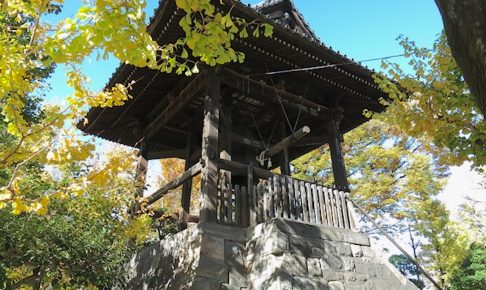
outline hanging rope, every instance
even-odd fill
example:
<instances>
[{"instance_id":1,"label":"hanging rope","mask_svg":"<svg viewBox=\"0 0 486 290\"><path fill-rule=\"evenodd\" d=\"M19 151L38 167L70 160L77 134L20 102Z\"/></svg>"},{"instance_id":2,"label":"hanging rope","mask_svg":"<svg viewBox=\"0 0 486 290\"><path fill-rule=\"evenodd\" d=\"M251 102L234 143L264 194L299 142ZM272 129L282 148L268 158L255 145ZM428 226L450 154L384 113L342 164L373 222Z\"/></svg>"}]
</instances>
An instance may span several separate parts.
<instances>
[{"instance_id":1,"label":"hanging rope","mask_svg":"<svg viewBox=\"0 0 486 290\"><path fill-rule=\"evenodd\" d=\"M354 200L350 198L349 193L346 193L346 198L369 220L381 233L401 251L419 270L438 290L443 290L443 289L432 277L426 270L422 268L420 264L409 254L384 230L375 222L371 216L367 214L365 210L357 204Z\"/></svg>"},{"instance_id":2,"label":"hanging rope","mask_svg":"<svg viewBox=\"0 0 486 290\"><path fill-rule=\"evenodd\" d=\"M273 87L278 101L281 107L281 108L286 120L289 127L292 131L293 134L294 132L294 131L287 114L280 97L278 93L278 91L276 87L273 79L271 75L269 75L269 77L271 81ZM265 66L268 72L268 70L269 70L267 65L265 62Z\"/></svg>"}]
</instances>

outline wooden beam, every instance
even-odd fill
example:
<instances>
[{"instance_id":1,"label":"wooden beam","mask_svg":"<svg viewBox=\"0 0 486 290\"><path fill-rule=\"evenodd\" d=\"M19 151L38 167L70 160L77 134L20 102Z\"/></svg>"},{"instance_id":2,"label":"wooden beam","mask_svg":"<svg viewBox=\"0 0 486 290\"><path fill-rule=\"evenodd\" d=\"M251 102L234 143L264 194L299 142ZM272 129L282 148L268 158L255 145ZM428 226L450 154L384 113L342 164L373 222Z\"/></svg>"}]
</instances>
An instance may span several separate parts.
<instances>
[{"instance_id":1,"label":"wooden beam","mask_svg":"<svg viewBox=\"0 0 486 290\"><path fill-rule=\"evenodd\" d=\"M218 168L215 162L219 156L219 144L218 140L219 136L220 91L220 77L215 68L211 68L208 73L208 77L206 80L206 87L202 141L202 160L205 164L201 178L201 196L202 202L200 212L200 216L201 222L215 223L217 219L216 211L217 207L218 175Z\"/></svg>"},{"instance_id":2,"label":"wooden beam","mask_svg":"<svg viewBox=\"0 0 486 290\"><path fill-rule=\"evenodd\" d=\"M154 151L147 153L147 159L150 160L158 159L173 158L184 158L185 156L185 150L177 149L173 149L175 150Z\"/></svg>"},{"instance_id":3,"label":"wooden beam","mask_svg":"<svg viewBox=\"0 0 486 290\"><path fill-rule=\"evenodd\" d=\"M295 132L278 143L269 148L264 154L264 158L269 158L275 155L283 150L287 148L292 144L301 139L305 136L310 133L310 128L307 126L305 126L300 129L296 131Z\"/></svg>"},{"instance_id":4,"label":"wooden beam","mask_svg":"<svg viewBox=\"0 0 486 290\"><path fill-rule=\"evenodd\" d=\"M299 106L302 106L302 111L317 116L325 112L329 112L329 108L311 101L300 96L298 96L284 90L276 88L263 82L252 79L229 69L225 69L224 72L225 76L223 82L227 85L252 94L257 95L268 101L275 103L276 101L276 92L281 99L284 106L294 110L299 110Z\"/></svg>"},{"instance_id":5,"label":"wooden beam","mask_svg":"<svg viewBox=\"0 0 486 290\"><path fill-rule=\"evenodd\" d=\"M184 107L192 98L195 95L202 89L203 85L203 81L204 77L199 73L174 99L171 103L169 103L165 109L145 128L144 133L147 139L153 138L170 120L174 115L184 108Z\"/></svg>"},{"instance_id":6,"label":"wooden beam","mask_svg":"<svg viewBox=\"0 0 486 290\"><path fill-rule=\"evenodd\" d=\"M188 180L188 179L193 177L200 173L201 171L204 167L202 163L197 163L191 167L178 177L165 185L163 187L159 189L151 195L147 197L146 198L146 205L150 205L158 200L163 196L169 192L169 191L178 187Z\"/></svg>"}]
</instances>

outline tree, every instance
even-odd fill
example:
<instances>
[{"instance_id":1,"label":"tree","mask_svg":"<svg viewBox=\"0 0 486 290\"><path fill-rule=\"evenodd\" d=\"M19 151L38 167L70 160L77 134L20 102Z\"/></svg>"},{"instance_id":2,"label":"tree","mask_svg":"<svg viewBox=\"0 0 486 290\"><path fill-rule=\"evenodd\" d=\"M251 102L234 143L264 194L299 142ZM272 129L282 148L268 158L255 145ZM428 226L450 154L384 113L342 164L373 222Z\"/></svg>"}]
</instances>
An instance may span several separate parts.
<instances>
[{"instance_id":1,"label":"tree","mask_svg":"<svg viewBox=\"0 0 486 290\"><path fill-rule=\"evenodd\" d=\"M457 268L465 253L469 241L467 233L461 230L458 225L449 219L449 213L443 204L434 198L442 190L447 170L443 163L442 154L448 155L448 151L430 145L409 136L396 125L392 125L373 119L344 135L343 151L351 189L351 197L373 216L380 226L393 235L409 234L416 259L438 277L440 285L446 285L450 274ZM333 182L328 146L324 146L303 156L292 162L294 174L298 178L314 180L330 186ZM364 230L373 235L375 229L365 224ZM420 240L419 244L414 240Z\"/></svg>"},{"instance_id":2,"label":"tree","mask_svg":"<svg viewBox=\"0 0 486 290\"><path fill-rule=\"evenodd\" d=\"M486 117L486 75L485 77L486 66L486 2L479 0L435 0L436 3L442 16L448 41L455 59L461 69L465 79L471 90L472 95L476 97L477 104L484 117Z\"/></svg>"},{"instance_id":3,"label":"tree","mask_svg":"<svg viewBox=\"0 0 486 290\"><path fill-rule=\"evenodd\" d=\"M452 56L443 34L436 41L432 50L417 47L414 42L404 37L399 38L413 72L408 72L397 64L389 63L384 63L383 67L392 80L382 75L376 77L376 81L383 90L389 94L389 99L380 100L387 106L387 113L382 115L381 120L390 124L394 124L407 134L415 138L421 139L424 144L431 143L440 148L446 148L450 152L441 156L442 163L459 165L468 160L473 162L476 167L486 164L486 123L481 115L457 65Z\"/></svg>"},{"instance_id":4,"label":"tree","mask_svg":"<svg viewBox=\"0 0 486 290\"><path fill-rule=\"evenodd\" d=\"M409 137L396 126L387 124L378 120L372 120L344 135L343 151L352 197L367 211L376 217L388 217L401 218L405 216L406 204L421 195L434 195L439 193L442 188L447 168L438 163L438 157L430 154L431 150L439 156L443 153L438 149L419 142L418 140ZM315 180L332 187L333 180L330 153L327 146L323 146L293 161L294 176L303 179Z\"/></svg>"},{"instance_id":5,"label":"tree","mask_svg":"<svg viewBox=\"0 0 486 290\"><path fill-rule=\"evenodd\" d=\"M461 266L458 270L454 272L451 278L451 290L470 290L483 289L486 284L486 246L483 244L472 244L469 249L468 254Z\"/></svg>"},{"instance_id":6,"label":"tree","mask_svg":"<svg viewBox=\"0 0 486 290\"><path fill-rule=\"evenodd\" d=\"M122 275L122 266L128 258L147 237L151 222L147 216L141 216L135 219L130 219L127 213L127 206L133 198L134 182L133 177L124 171L116 172L99 171L105 167L101 164L87 164L74 162L65 165L56 174L57 178L53 179L43 176L42 169L34 165L29 166L23 173L23 186L29 184L30 194L50 188L58 188L90 173L87 167L97 167L93 170L98 172L106 185L91 184L81 189L78 198L71 198L63 192L54 193L57 198L44 198L45 202L50 203L49 212L20 214L10 211L0 211L0 222L3 226L0 230L0 274L0 283L3 287L16 289L23 285L29 285L34 289L41 289L49 285L53 287L85 287L89 285L104 288L108 287ZM122 168L126 168L123 162L133 164L135 158L127 158L126 150L114 150L104 163L108 164L113 163ZM128 243L131 239L136 243Z\"/></svg>"},{"instance_id":7,"label":"tree","mask_svg":"<svg viewBox=\"0 0 486 290\"><path fill-rule=\"evenodd\" d=\"M51 24L45 20L45 16L62 8L63 1L34 1L8 0L0 2L0 109L1 113L0 132L0 216L2 224L0 243L0 272L2 286L29 285L38 290L41 286L83 287L91 285L106 287L120 264L132 248L128 241L143 241L148 222L146 214L133 219L127 216L128 206L132 201L134 161L127 152L107 157L107 162L99 162L93 139L81 136L74 128L90 107L109 107L122 105L131 98L129 92L131 84L125 86L118 84L101 92L94 92L89 89L88 80L80 68L83 61L93 56L105 58L112 54L122 62L141 67L147 67L165 72L189 75L198 71L194 60L212 66L234 61L243 61L245 55L232 49L231 40L235 38L271 34L273 28L267 24L246 23L243 19L219 12L208 0L187 1L177 0L176 4L186 15L180 23L186 35L172 44L161 46L146 31L145 1L131 0L99 1L85 1L74 17ZM40 104L35 99L42 100L46 87L45 76L57 64L62 64L69 69L67 73L68 83L75 92L66 98L67 106L45 105L31 113L31 105Z\"/></svg>"},{"instance_id":8,"label":"tree","mask_svg":"<svg viewBox=\"0 0 486 290\"><path fill-rule=\"evenodd\" d=\"M411 262L405 255L401 254L399 255L393 255L388 258L388 261L399 270L400 273L405 276L420 289L424 289L425 285L421 278L420 279L421 272L417 269L416 265Z\"/></svg>"}]
</instances>

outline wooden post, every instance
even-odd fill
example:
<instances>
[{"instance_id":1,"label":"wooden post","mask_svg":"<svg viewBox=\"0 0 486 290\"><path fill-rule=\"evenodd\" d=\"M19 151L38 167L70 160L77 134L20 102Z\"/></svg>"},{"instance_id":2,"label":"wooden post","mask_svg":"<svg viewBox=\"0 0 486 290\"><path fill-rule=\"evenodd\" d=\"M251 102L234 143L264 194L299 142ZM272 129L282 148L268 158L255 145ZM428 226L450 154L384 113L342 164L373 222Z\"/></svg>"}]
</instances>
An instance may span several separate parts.
<instances>
[{"instance_id":1,"label":"wooden post","mask_svg":"<svg viewBox=\"0 0 486 290\"><path fill-rule=\"evenodd\" d=\"M232 157L231 155L232 135L232 123L231 98L224 98L221 105L221 113L219 133L219 153L220 159L225 160L231 161ZM231 211L230 207L232 206L231 197L231 193L232 189L230 185L228 189L228 184L232 185L231 174L231 170L223 170L221 176L222 180L220 188L221 188L220 197L220 216L224 217L222 220L220 217L220 222L228 222L228 216ZM228 192L229 194L229 201L228 198ZM231 216L229 220L231 222Z\"/></svg>"},{"instance_id":2,"label":"wooden post","mask_svg":"<svg viewBox=\"0 0 486 290\"><path fill-rule=\"evenodd\" d=\"M137 163L135 178L137 186L135 194L135 197L138 198L143 196L143 192L145 188L146 177L148 168L148 161L145 156L146 156L147 151L146 142L142 140L141 145L139 151L139 155Z\"/></svg>"},{"instance_id":3,"label":"wooden post","mask_svg":"<svg viewBox=\"0 0 486 290\"><path fill-rule=\"evenodd\" d=\"M182 209L179 218L179 229L183 230L187 228L190 213L190 209L192 186L192 182L193 178L192 177L182 185L181 205ZM191 166L195 164L195 160L191 159L192 154L193 156L196 141L195 138L196 135L194 131L189 134L187 142L186 150L185 165L185 171L187 171Z\"/></svg>"},{"instance_id":4,"label":"wooden post","mask_svg":"<svg viewBox=\"0 0 486 290\"><path fill-rule=\"evenodd\" d=\"M349 186L342 152L341 143L342 139L339 128L339 124L343 117L343 111L342 107L336 107L332 111L328 129L329 135L329 143L335 184L338 189L344 191L349 192Z\"/></svg>"},{"instance_id":5,"label":"wooden post","mask_svg":"<svg viewBox=\"0 0 486 290\"><path fill-rule=\"evenodd\" d=\"M280 169L282 174L286 175L290 175L290 167L288 149L286 146L282 151L281 155L280 156ZM282 140L288 136L286 129L286 126L284 117L283 115L280 119L279 125L280 135L279 133L281 140Z\"/></svg>"},{"instance_id":6,"label":"wooden post","mask_svg":"<svg viewBox=\"0 0 486 290\"><path fill-rule=\"evenodd\" d=\"M206 81L206 89L202 138L202 160L206 166L202 169L201 188L201 199L200 222L216 223L217 196L218 182L218 168L216 162L219 155L218 141L219 129L220 90L220 78L215 68L208 70L209 75Z\"/></svg>"}]
</instances>

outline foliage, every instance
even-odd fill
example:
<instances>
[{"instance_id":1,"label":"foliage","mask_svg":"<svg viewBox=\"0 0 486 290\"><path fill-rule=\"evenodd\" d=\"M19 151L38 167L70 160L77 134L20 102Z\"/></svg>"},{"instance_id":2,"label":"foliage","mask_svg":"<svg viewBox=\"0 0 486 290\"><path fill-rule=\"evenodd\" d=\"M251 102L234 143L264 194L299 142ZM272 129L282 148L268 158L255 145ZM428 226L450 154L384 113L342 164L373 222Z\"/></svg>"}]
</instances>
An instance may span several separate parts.
<instances>
[{"instance_id":1,"label":"foliage","mask_svg":"<svg viewBox=\"0 0 486 290\"><path fill-rule=\"evenodd\" d=\"M186 14L179 23L186 34L174 43L160 45L151 37L146 28L145 1L131 0L99 1L85 0L75 15L52 24L45 19L49 14L59 12L63 4L63 0L6 0L0 2L0 146L0 221L2 225L0 243L0 274L2 286L24 283L36 289L46 285L74 288L91 286L106 287L111 283L119 266L133 248L131 245L144 242L152 222L146 214L133 219L127 216L128 208L133 201L130 197L135 190L133 177L134 163L131 152L116 150L101 162L96 150L94 139L80 136L74 126L79 122L88 122L84 117L89 107L103 107L120 106L131 98L129 91L132 84L119 84L100 92L90 91L88 79L80 69L83 62L94 56L105 59L111 54L122 62L167 72L189 75L198 71L197 61L211 66L244 59L244 55L231 47L231 41L236 37L270 35L273 29L270 25L252 22L216 11L210 0L177 0L176 5ZM67 83L75 92L66 99L66 106L41 104L49 87L45 79L58 63L67 68Z\"/></svg>"},{"instance_id":2,"label":"foliage","mask_svg":"<svg viewBox=\"0 0 486 290\"><path fill-rule=\"evenodd\" d=\"M405 276L412 282L420 289L426 288L424 282L418 277L421 273L418 269L405 255L401 254L399 255L393 255L388 258L388 261L399 270L400 273Z\"/></svg>"},{"instance_id":3,"label":"foliage","mask_svg":"<svg viewBox=\"0 0 486 290\"><path fill-rule=\"evenodd\" d=\"M459 165L466 160L472 161L477 167L486 164L486 124L467 86L446 42L445 36L441 35L435 42L432 50L417 47L415 43L404 37L400 37L400 43L404 49L413 73L409 73L397 64L389 63L383 63L383 67L394 81L391 81L382 74L375 78L380 88L389 94L389 99L381 99L382 103L388 106L387 113L380 117L385 122L399 126L401 130L413 137L420 138L426 142L431 142L440 147L448 148L449 154L441 156L443 163Z\"/></svg>"},{"instance_id":4,"label":"foliage","mask_svg":"<svg viewBox=\"0 0 486 290\"><path fill-rule=\"evenodd\" d=\"M131 240L140 245L147 236L151 222L145 215L130 221L127 213L127 206L133 195L133 179L123 171L118 174L102 174L106 185L102 186L94 182L84 187L78 198L72 198L59 191L57 198L46 198L50 208L49 212L35 212L18 214L14 211L0 210L0 222L3 226L0 230L0 266L4 274L0 279L0 283L5 286L25 283L32 286L29 278L38 276L43 284L55 287L80 287L91 285L102 288L110 286L121 274L121 266L136 247L127 242ZM82 178L90 174L86 167L91 166L73 162L64 165L61 171L56 172L57 177L53 179L46 175L38 166L32 165L22 174L23 178L21 186L29 186L31 192L63 187L55 184L69 184L73 178ZM109 155L106 165L122 157L126 159L126 151L118 151ZM129 162L133 163L133 158L128 158Z\"/></svg>"},{"instance_id":5,"label":"foliage","mask_svg":"<svg viewBox=\"0 0 486 290\"><path fill-rule=\"evenodd\" d=\"M377 120L372 120L349 132L344 136L343 151L352 196L359 204L376 217L390 215L395 218L401 218L406 215L405 208L407 203L421 195L433 195L439 193L443 185L443 179L446 175L446 168L438 164L435 157L430 154L429 147L408 136L397 127ZM324 146L305 155L292 162L294 169L294 176L304 179L313 179L329 186L334 183L329 148Z\"/></svg>"},{"instance_id":6,"label":"foliage","mask_svg":"<svg viewBox=\"0 0 486 290\"><path fill-rule=\"evenodd\" d=\"M131 85L126 86L119 84L110 89L97 93L89 90L88 80L78 67L93 54L106 59L111 53L122 62L163 71L190 74L197 71L195 64L188 66L194 58L211 66L233 61L243 61L243 55L231 49L231 41L236 37L248 37L248 30L257 38L261 33L268 37L272 32L272 27L266 24L248 23L240 18L218 12L209 0L175 1L185 15L180 23L186 35L174 43L161 46L150 35L146 29L145 1L131 0L103 1L86 1L73 18L64 19L53 25L44 20L45 16L52 12L54 7L62 7L62 1L29 1L9 0L0 2L0 21L1 25L0 52L3 56L0 61L0 104L7 132L14 141L1 147L0 164L6 168L19 168L31 160L50 166L60 165L66 160L82 161L92 156L94 146L78 137L72 127L85 115L88 107L107 107L123 105L131 97L128 93ZM22 113L26 108L25 97L45 86L44 80L29 73L35 69L51 68L53 64L63 64L70 69L67 73L68 83L75 92L67 98L68 105L65 109L58 106L44 106L42 119L36 124L27 123ZM44 205L38 201L44 196L33 196L18 190L17 182L19 171L13 170L9 181L0 190L0 207L15 203L16 213L31 212ZM72 184L72 190L83 184Z\"/></svg>"},{"instance_id":7,"label":"foliage","mask_svg":"<svg viewBox=\"0 0 486 290\"><path fill-rule=\"evenodd\" d=\"M422 199L410 204L410 217L414 222L414 228L417 233L425 239L420 248L420 261L438 276L439 283L442 287L446 286L452 273L457 269L467 253L467 249L469 242L469 238L468 233L459 227L459 225L450 219L448 211L443 203L437 200L427 197L423 197Z\"/></svg>"},{"instance_id":8,"label":"foliage","mask_svg":"<svg viewBox=\"0 0 486 290\"><path fill-rule=\"evenodd\" d=\"M388 232L398 235L411 230L420 243L414 243L419 261L440 278L441 283L445 285L449 276L459 264L465 253L470 236L449 219L449 213L441 202L433 198L442 190L447 172L447 167L441 164L441 155L449 153L409 136L396 125L385 123L377 119L373 119L344 135L343 152L351 190L351 197L356 201ZM294 175L299 178L314 180L332 187L333 180L330 153L326 145L297 159L292 162ZM372 234L374 229L365 225L365 230Z\"/></svg>"},{"instance_id":9,"label":"foliage","mask_svg":"<svg viewBox=\"0 0 486 290\"><path fill-rule=\"evenodd\" d=\"M455 272L453 274L451 278L451 290L471 290L482 289L486 284L486 246L483 244L472 244L469 249L468 255L462 263L461 267Z\"/></svg>"},{"instance_id":10,"label":"foliage","mask_svg":"<svg viewBox=\"0 0 486 290\"><path fill-rule=\"evenodd\" d=\"M158 181L159 186L162 186L180 176L185 170L185 161L181 159L173 158L168 158L160 160L162 171L161 177ZM181 187L171 190L160 202L162 207L169 211L171 213L177 212L178 213L181 209L181 195L182 185ZM201 179L199 174L193 178L192 184L191 203L191 212L198 212L199 208L200 198L200 187Z\"/></svg>"}]
</instances>

